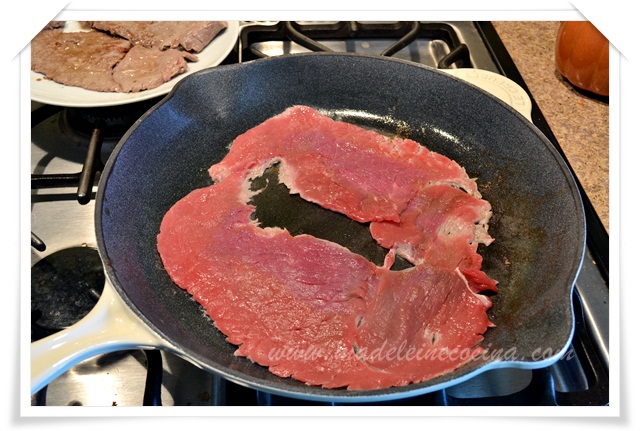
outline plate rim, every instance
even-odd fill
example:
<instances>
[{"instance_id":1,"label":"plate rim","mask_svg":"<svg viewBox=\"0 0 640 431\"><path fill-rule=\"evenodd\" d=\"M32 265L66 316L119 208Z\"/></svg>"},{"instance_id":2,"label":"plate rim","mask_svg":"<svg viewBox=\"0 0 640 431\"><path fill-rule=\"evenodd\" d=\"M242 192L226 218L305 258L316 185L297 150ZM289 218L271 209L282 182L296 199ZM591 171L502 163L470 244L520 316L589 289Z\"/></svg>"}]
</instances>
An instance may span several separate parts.
<instances>
[{"instance_id":1,"label":"plate rim","mask_svg":"<svg viewBox=\"0 0 640 431\"><path fill-rule=\"evenodd\" d=\"M196 55L200 55L206 48L219 50L219 54L211 61L202 66L197 63L190 63L188 70L156 88L133 93L102 92L89 90L57 83L47 78L42 74L30 70L30 101L46 104L67 107L84 108L118 106L147 100L168 94L177 83L185 77L202 70L219 65L229 54L237 43L239 35L240 21L226 21L228 25L226 29L212 40L209 45ZM51 91L40 91L38 83L45 81L47 86L55 86L59 92L70 91L77 94L72 98L67 98L60 95L51 96ZM198 66L191 67L194 64Z\"/></svg>"}]
</instances>

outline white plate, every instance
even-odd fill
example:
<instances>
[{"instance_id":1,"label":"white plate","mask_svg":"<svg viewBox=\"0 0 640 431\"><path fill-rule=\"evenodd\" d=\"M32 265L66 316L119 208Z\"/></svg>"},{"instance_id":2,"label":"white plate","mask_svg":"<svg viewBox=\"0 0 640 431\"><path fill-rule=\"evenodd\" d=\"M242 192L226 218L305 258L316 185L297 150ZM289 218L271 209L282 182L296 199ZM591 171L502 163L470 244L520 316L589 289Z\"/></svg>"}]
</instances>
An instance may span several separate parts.
<instances>
[{"instance_id":1,"label":"white plate","mask_svg":"<svg viewBox=\"0 0 640 431\"><path fill-rule=\"evenodd\" d=\"M525 90L515 82L497 73L480 69L465 68L459 69L439 69L442 71L448 73L466 81L490 93L512 107L524 116L531 122L532 102Z\"/></svg>"},{"instance_id":2,"label":"white plate","mask_svg":"<svg viewBox=\"0 0 640 431\"><path fill-rule=\"evenodd\" d=\"M145 100L167 94L179 80L190 74L203 69L219 65L229 54L237 42L239 31L239 21L228 21L228 27L215 38L200 52L196 54L199 60L193 63L189 62L187 71L175 77L171 80L156 88L135 93L102 92L87 90L79 87L67 86L45 78L42 74L31 71L31 100L41 103L67 107L97 107L121 105Z\"/></svg>"}]
</instances>

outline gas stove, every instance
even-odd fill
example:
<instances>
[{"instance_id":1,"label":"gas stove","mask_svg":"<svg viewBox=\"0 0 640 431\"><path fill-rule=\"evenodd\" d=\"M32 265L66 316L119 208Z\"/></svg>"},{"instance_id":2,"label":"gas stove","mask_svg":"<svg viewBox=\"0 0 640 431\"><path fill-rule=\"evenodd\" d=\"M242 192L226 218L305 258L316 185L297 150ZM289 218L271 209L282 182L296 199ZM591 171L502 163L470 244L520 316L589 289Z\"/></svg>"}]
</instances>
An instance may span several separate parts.
<instances>
[{"instance_id":1,"label":"gas stove","mask_svg":"<svg viewBox=\"0 0 640 431\"><path fill-rule=\"evenodd\" d=\"M32 233L31 274L31 335L33 341L54 333L77 321L89 312L101 294L104 278L94 230L94 201L101 170L122 135L144 112L159 101L160 97L141 102L104 108L68 108L32 102L31 157L32 164L31 225ZM230 64L252 61L263 57L313 51L342 51L391 56L450 71L491 91L531 118L534 123L563 154L559 145L492 25L487 22L247 22L241 24L237 45L221 64ZM608 363L608 236L581 186L587 217L588 249L574 291L576 329L570 350L556 364L537 370L507 369L491 370L453 387L414 397L382 404L415 406L534 405L606 405L609 401ZM324 405L329 403L300 400L265 393L244 387L202 370L178 357L166 352L134 350L106 354L86 360L70 369L32 397L32 406L253 406Z\"/></svg>"}]
</instances>

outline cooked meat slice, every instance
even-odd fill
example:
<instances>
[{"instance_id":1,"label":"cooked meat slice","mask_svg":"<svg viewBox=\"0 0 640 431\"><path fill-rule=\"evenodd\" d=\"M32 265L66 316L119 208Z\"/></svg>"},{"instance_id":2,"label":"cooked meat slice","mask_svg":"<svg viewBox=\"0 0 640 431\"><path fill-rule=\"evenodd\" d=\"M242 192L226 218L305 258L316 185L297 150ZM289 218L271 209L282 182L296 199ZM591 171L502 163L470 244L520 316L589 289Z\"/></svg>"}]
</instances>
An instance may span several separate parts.
<instances>
[{"instance_id":1,"label":"cooked meat slice","mask_svg":"<svg viewBox=\"0 0 640 431\"><path fill-rule=\"evenodd\" d=\"M42 29L45 30L49 30L59 28L61 28L65 26L65 21L51 21Z\"/></svg>"},{"instance_id":2,"label":"cooked meat slice","mask_svg":"<svg viewBox=\"0 0 640 431\"><path fill-rule=\"evenodd\" d=\"M111 92L119 91L119 86L113 79L112 72L115 65L123 59L132 45L129 41L119 38L115 38L103 33L95 31L83 32L65 32L61 29L53 29L39 32L31 43L31 70L43 74L48 78L65 85L76 86L95 91Z\"/></svg>"},{"instance_id":3,"label":"cooked meat slice","mask_svg":"<svg viewBox=\"0 0 640 431\"><path fill-rule=\"evenodd\" d=\"M137 92L154 88L159 86L170 80L174 77L186 71L188 66L184 53L175 49L162 50L155 48L146 48L140 45L135 45L119 63L115 67L113 71L113 79L118 84L119 92Z\"/></svg>"},{"instance_id":4,"label":"cooked meat slice","mask_svg":"<svg viewBox=\"0 0 640 431\"><path fill-rule=\"evenodd\" d=\"M203 49L223 30L228 26L227 21L96 21L92 23L93 28L111 33L127 39L135 44L162 49L181 47L188 51L197 53Z\"/></svg>"}]
</instances>

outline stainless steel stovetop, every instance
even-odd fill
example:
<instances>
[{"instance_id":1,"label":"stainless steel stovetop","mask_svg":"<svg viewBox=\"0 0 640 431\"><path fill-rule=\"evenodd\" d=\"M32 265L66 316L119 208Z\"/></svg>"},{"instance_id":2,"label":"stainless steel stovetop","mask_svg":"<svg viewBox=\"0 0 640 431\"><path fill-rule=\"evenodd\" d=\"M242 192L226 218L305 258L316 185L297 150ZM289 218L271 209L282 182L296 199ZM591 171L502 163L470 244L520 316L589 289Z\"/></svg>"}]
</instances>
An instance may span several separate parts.
<instances>
[{"instance_id":1,"label":"stainless steel stovetop","mask_svg":"<svg viewBox=\"0 0 640 431\"><path fill-rule=\"evenodd\" d=\"M73 108L63 108L32 103L31 167L33 176L31 212L32 232L47 246L42 252L32 247L32 338L38 338L70 323L88 311L100 292L101 274L94 229L94 196L97 189L99 171L89 186L88 202L78 195L78 182L92 139L90 133L74 126L78 112ZM311 38L332 50L379 54L399 40L408 31L416 31L416 39L398 50L393 56L433 66L457 69L475 69L484 81L498 89L517 84L512 79L501 79L510 58L496 58L499 43L488 25L469 22L412 23L299 23L266 22L243 24L237 47L222 64L250 61L263 56L291 54L317 48L306 38ZM576 338L568 355L553 366L542 370L507 369L490 371L452 388L399 402L404 405L550 405L567 404L584 405L608 403L608 287L601 270L593 263L601 260L589 250L576 286L577 323ZM152 404L184 406L234 405L273 405L322 404L289 399L250 390L203 371L179 358L164 352L153 358L142 351L123 351L91 358L74 367L32 397L32 405L67 406L138 406ZM101 138L100 161L105 162L121 136L116 133ZM56 287L48 282L52 281L79 289L81 293L62 294L51 293ZM152 385L149 370L159 363L161 372ZM80 277L69 275L80 265L87 266ZM68 307L59 305L68 294L75 305ZM76 316L64 318L58 308L69 309ZM160 387L152 397L144 391ZM42 313L54 316L49 321ZM45 292L44 300L35 298ZM117 109L107 115L117 115Z\"/></svg>"}]
</instances>

